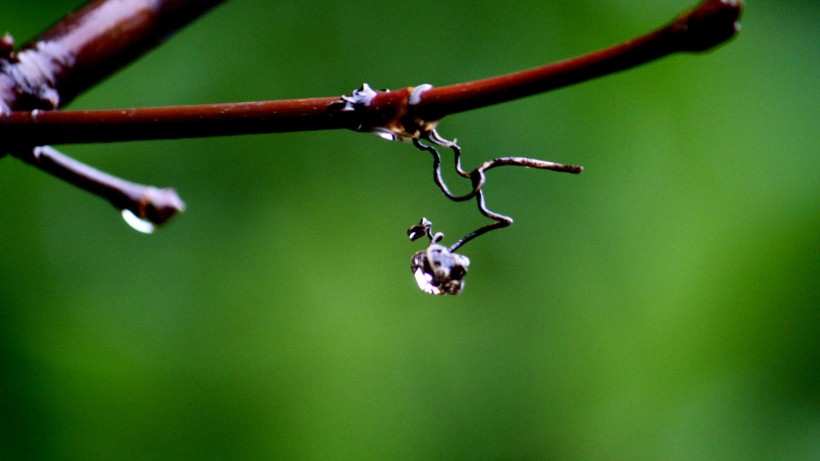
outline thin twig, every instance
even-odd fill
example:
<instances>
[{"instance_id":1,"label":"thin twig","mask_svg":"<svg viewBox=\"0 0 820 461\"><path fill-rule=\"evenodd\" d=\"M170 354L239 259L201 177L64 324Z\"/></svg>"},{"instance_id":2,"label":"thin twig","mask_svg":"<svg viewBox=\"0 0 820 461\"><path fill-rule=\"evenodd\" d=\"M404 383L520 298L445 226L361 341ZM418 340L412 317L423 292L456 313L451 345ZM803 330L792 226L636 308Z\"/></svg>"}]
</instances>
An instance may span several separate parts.
<instances>
[{"instance_id":1,"label":"thin twig","mask_svg":"<svg viewBox=\"0 0 820 461\"><path fill-rule=\"evenodd\" d=\"M419 148L433 152L437 184L453 200L477 199L481 213L497 221L455 243L454 249L485 231L510 224L511 218L486 210L482 189L485 171L500 165L542 161L517 158L494 159L468 174L460 168L460 150L435 134L436 124L447 115L525 97L634 67L679 51L705 51L734 36L743 4L742 0L705 0L664 27L633 40L591 54L521 72L437 88L426 84L394 91L374 92L366 86L348 96L230 104L93 111L71 111L53 110L162 41L168 35L224 0L96 0L73 13L15 53L10 36L0 38L0 156L9 153L109 200L119 208L131 210L140 218L162 223L183 205L175 193L156 194L157 189L120 180L73 160L43 145L200 137L346 128L413 140ZM435 149L419 142L421 138L453 149L456 154L456 171L474 182L473 191L465 196L451 195L440 176L440 157Z\"/></svg>"},{"instance_id":2,"label":"thin twig","mask_svg":"<svg viewBox=\"0 0 820 461\"><path fill-rule=\"evenodd\" d=\"M414 146L420 150L430 152L433 157L434 181L448 199L458 202L475 198L481 214L495 221L476 230L462 237L449 247L449 252L454 252L468 242L492 230L499 229L510 225L514 222L511 217L489 210L486 205L483 187L486 182L486 171L502 166L515 166L527 168L541 169L574 174L579 174L583 172L582 166L564 164L523 157L501 157L486 161L470 172L465 171L461 164L462 151L456 142L445 139L434 130L421 134L425 139L437 145L451 149L454 155L454 168L459 176L470 179L472 184L471 191L461 196L453 194L449 189L443 179L441 168L441 155L435 147L421 142L417 137L413 139ZM430 237L430 223L423 219L420 225ZM433 243L436 243L444 237L440 232ZM417 227L411 227L411 231L419 232Z\"/></svg>"},{"instance_id":3,"label":"thin twig","mask_svg":"<svg viewBox=\"0 0 820 461\"><path fill-rule=\"evenodd\" d=\"M191 22L225 0L94 0L71 13L15 52L11 51L0 58L0 113L16 110L53 109L64 106L76 96L161 43L175 31Z\"/></svg>"},{"instance_id":4,"label":"thin twig","mask_svg":"<svg viewBox=\"0 0 820 461\"><path fill-rule=\"evenodd\" d=\"M93 168L69 157L48 146L41 146L26 152L17 152L15 156L82 189L106 199L118 209L131 211L137 218L161 225L186 207L173 188L162 189L126 181Z\"/></svg>"},{"instance_id":5,"label":"thin twig","mask_svg":"<svg viewBox=\"0 0 820 461\"><path fill-rule=\"evenodd\" d=\"M339 97L330 97L243 103L113 110L51 111L12 113L0 121L0 147L21 147L38 145L200 137L347 128L365 131L387 129L401 135L411 135L426 125L434 124L447 115L513 100L577 83L637 66L674 53L685 51L702 51L718 45L733 36L738 30L738 19L743 5L741 0L705 0L697 7L683 14L663 28L616 46L586 55L529 70L487 79L435 88L425 88L412 104L408 103L414 87L375 93L372 98L352 111L341 111Z\"/></svg>"},{"instance_id":6,"label":"thin twig","mask_svg":"<svg viewBox=\"0 0 820 461\"><path fill-rule=\"evenodd\" d=\"M618 45L585 55L524 71L476 81L435 88L425 92L417 108L418 116L424 120L439 120L445 116L538 94L635 67L678 52L696 52L705 51L721 44L733 37L739 30L739 18L743 8L743 0L704 0L698 6L679 15L674 21L652 32Z\"/></svg>"}]
</instances>

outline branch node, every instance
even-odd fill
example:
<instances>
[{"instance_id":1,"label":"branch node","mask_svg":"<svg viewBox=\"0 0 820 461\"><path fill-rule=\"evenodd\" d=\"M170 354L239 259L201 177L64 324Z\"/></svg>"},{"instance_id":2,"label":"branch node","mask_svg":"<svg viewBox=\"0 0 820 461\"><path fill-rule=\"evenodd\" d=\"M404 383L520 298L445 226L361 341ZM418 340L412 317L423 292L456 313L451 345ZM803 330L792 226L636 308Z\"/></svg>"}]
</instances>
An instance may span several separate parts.
<instances>
[{"instance_id":1,"label":"branch node","mask_svg":"<svg viewBox=\"0 0 820 461\"><path fill-rule=\"evenodd\" d=\"M370 87L368 83L363 83L359 89L355 90L349 95L341 95L339 103L343 106L337 110L343 112L355 112L369 106L378 93Z\"/></svg>"},{"instance_id":2,"label":"branch node","mask_svg":"<svg viewBox=\"0 0 820 461\"><path fill-rule=\"evenodd\" d=\"M343 95L332 107L337 113L348 113L355 114L353 118L356 122L352 130L372 133L387 140L395 140L405 142L422 137L427 133L433 132L439 120L432 121L426 120L420 117L416 108L420 104L423 93L433 88L431 84L424 84L414 87L408 87L397 91L386 90L374 91L366 82L358 90L354 90L350 95ZM380 96L384 96L383 100L376 101Z\"/></svg>"}]
</instances>

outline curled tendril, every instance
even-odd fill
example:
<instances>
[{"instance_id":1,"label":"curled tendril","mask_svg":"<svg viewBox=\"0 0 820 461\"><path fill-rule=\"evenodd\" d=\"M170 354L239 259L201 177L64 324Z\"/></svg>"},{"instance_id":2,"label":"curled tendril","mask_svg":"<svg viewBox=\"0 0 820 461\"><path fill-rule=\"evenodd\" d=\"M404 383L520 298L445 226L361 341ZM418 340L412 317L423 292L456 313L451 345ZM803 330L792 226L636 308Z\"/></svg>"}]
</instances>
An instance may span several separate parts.
<instances>
[{"instance_id":1,"label":"curled tendril","mask_svg":"<svg viewBox=\"0 0 820 461\"><path fill-rule=\"evenodd\" d=\"M447 198L457 202L469 200L475 198L481 214L495 221L476 230L464 236L449 247L449 251L454 251L473 239L490 231L511 225L513 221L511 217L494 212L487 208L483 191L483 187L486 182L486 171L501 166L514 166L549 170L577 174L583 172L583 166L569 165L523 157L501 157L486 161L473 170L468 172L463 169L461 162L462 152L455 140L451 141L442 137L434 130L429 130L412 139L414 146L420 150L430 152L433 157L434 180ZM454 155L454 169L459 176L470 179L472 184L472 190L463 195L456 195L451 192L444 181L441 166L442 160L441 155L434 145L451 149ZM427 145L422 140L430 142Z\"/></svg>"},{"instance_id":2,"label":"curled tendril","mask_svg":"<svg viewBox=\"0 0 820 461\"><path fill-rule=\"evenodd\" d=\"M467 171L461 166L462 150L455 140L449 140L441 136L436 130L438 120L425 120L419 114L417 107L424 98L427 91L433 88L431 84L423 84L418 86L404 89L404 99L393 116L386 124L357 126L357 130L368 131L388 140L409 141L418 149L429 152L433 158L434 181L448 199L458 202L465 201L475 198L481 214L495 221L464 236L448 248L452 252L475 238L492 230L510 226L514 220L510 217L490 210L486 206L483 187L486 182L486 171L501 166L514 166L549 170L577 174L583 172L583 167L558 163L523 157L501 157L486 161L471 171ZM443 178L442 169L442 157L437 147L450 149L454 155L454 169L458 175L471 181L472 189L464 195L457 195L451 192ZM379 92L374 91L369 85L365 84L350 95L342 96L338 103L339 111L366 111L371 102L376 98ZM433 235L429 233L429 221L426 235L433 241ZM438 242L444 235L439 233L433 243Z\"/></svg>"}]
</instances>

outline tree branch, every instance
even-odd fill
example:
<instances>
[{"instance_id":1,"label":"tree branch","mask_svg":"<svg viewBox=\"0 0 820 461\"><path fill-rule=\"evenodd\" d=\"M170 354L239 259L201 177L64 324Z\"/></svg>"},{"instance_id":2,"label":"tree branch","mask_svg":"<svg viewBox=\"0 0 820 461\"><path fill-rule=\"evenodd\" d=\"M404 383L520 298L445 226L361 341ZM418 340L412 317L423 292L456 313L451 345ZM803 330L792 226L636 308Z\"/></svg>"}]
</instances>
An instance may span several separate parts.
<instances>
[{"instance_id":1,"label":"tree branch","mask_svg":"<svg viewBox=\"0 0 820 461\"><path fill-rule=\"evenodd\" d=\"M0 123L1 147L21 147L45 144L59 144L201 137L346 128L364 131L384 129L397 135L408 137L448 115L530 96L634 67L677 52L707 50L732 37L739 29L738 20L742 7L742 0L705 0L697 7L683 14L665 27L619 45L596 52L529 70L481 80L434 88L415 87L357 95L360 99L346 104L337 97L332 97L241 103L107 110L17 112L6 116ZM415 99L410 97L416 89Z\"/></svg>"},{"instance_id":2,"label":"tree branch","mask_svg":"<svg viewBox=\"0 0 820 461\"><path fill-rule=\"evenodd\" d=\"M36 148L48 144L88 143L218 136L344 128L375 133L391 138L436 140L435 125L445 116L526 97L624 70L679 52L696 52L710 49L733 37L739 29L738 20L743 7L743 0L705 0L664 27L627 42L583 56L511 74L436 88L426 84L392 91L373 91L367 85L347 96L241 103L132 109L71 111L53 110L163 40L168 35L216 5L222 0L96 0L64 19L15 54L9 37L0 38L0 156L9 153L87 190L104 197L122 209L132 210L137 217L161 224L184 206L172 189L157 189L122 181L63 156L52 149ZM472 191L481 203L480 186Z\"/></svg>"},{"instance_id":3,"label":"tree branch","mask_svg":"<svg viewBox=\"0 0 820 461\"><path fill-rule=\"evenodd\" d=\"M533 69L492 78L432 89L424 94L417 108L420 117L426 120L438 120L448 115L517 99L575 84L635 67L678 52L694 52L705 51L721 44L735 35L739 30L738 20L743 7L743 0L705 0L695 8L683 13L671 23L650 33L618 45L595 52Z\"/></svg>"},{"instance_id":4,"label":"tree branch","mask_svg":"<svg viewBox=\"0 0 820 461\"><path fill-rule=\"evenodd\" d=\"M15 110L34 115L41 109L50 110L66 104L76 96L159 44L170 35L224 0L95 0L70 14L15 52L13 39L7 34L0 39L0 116ZM140 220L160 224L184 209L184 204L173 189L160 189L130 182L109 175L70 158L45 145L48 141L40 140L18 149L13 140L0 141L0 157L9 153L76 186L107 199L118 208L131 213Z\"/></svg>"},{"instance_id":5,"label":"tree branch","mask_svg":"<svg viewBox=\"0 0 820 461\"><path fill-rule=\"evenodd\" d=\"M49 146L34 147L31 151L16 153L17 157L80 188L106 199L118 209L129 212L137 219L157 224L162 224L184 209L184 204L172 188L160 189L126 181L93 168L62 154ZM150 232L151 226L145 224L146 232Z\"/></svg>"},{"instance_id":6,"label":"tree branch","mask_svg":"<svg viewBox=\"0 0 820 461\"><path fill-rule=\"evenodd\" d=\"M0 114L13 110L53 109L65 105L76 96L161 43L174 32L188 24L224 0L95 0L71 13L25 45L17 52L12 51L13 46L6 45L6 55L0 55Z\"/></svg>"}]
</instances>

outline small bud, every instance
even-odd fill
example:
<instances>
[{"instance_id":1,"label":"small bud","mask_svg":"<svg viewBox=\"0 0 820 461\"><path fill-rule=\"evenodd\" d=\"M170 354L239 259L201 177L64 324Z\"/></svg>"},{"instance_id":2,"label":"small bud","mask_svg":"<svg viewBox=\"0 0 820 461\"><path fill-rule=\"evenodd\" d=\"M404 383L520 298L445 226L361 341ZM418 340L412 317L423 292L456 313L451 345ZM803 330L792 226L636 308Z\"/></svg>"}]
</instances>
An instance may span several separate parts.
<instances>
[{"instance_id":1,"label":"small bud","mask_svg":"<svg viewBox=\"0 0 820 461\"><path fill-rule=\"evenodd\" d=\"M15 46L13 37L7 32L0 38L0 58L5 59L10 59L13 55Z\"/></svg>"}]
</instances>

